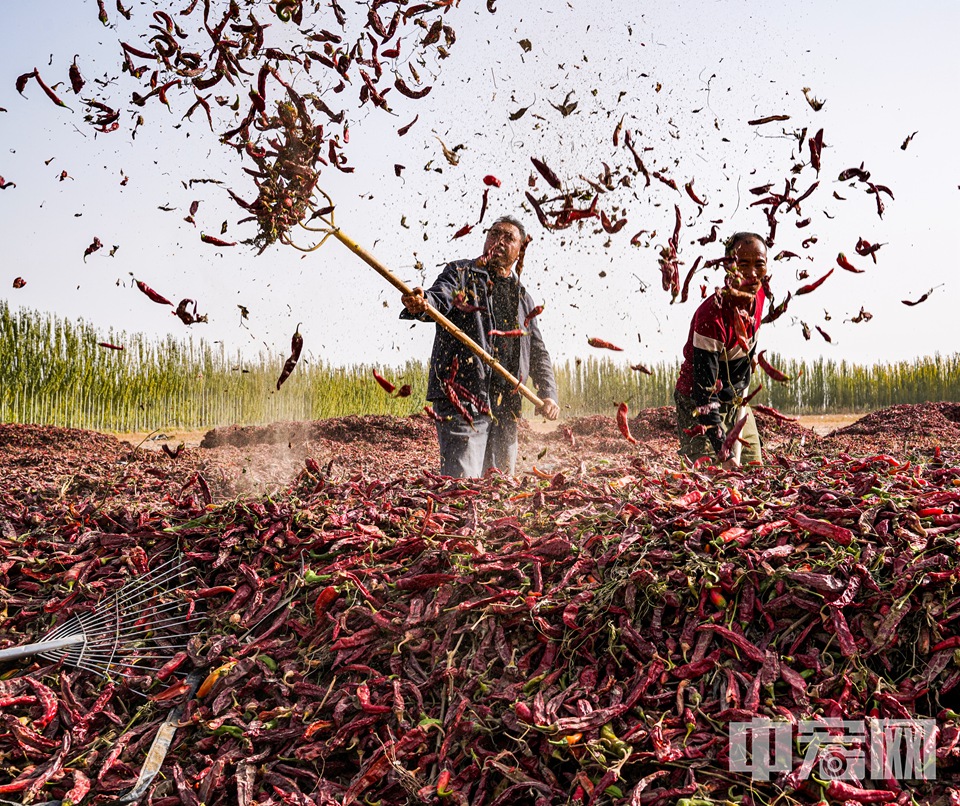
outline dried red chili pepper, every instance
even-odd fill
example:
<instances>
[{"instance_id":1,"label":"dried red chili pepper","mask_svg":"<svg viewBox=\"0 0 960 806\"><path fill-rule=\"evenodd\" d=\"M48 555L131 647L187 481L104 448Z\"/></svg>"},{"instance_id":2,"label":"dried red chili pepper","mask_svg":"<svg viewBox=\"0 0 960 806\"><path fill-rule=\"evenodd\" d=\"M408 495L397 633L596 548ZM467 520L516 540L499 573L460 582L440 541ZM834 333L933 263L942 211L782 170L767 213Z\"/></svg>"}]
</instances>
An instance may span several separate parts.
<instances>
[{"instance_id":1,"label":"dried red chili pepper","mask_svg":"<svg viewBox=\"0 0 960 806\"><path fill-rule=\"evenodd\" d=\"M299 331L299 322L295 332L291 340L291 351L290 356L286 360L276 384L277 391L282 385L290 376L297 364L303 347L303 338Z\"/></svg>"},{"instance_id":2,"label":"dried red chili pepper","mask_svg":"<svg viewBox=\"0 0 960 806\"><path fill-rule=\"evenodd\" d=\"M201 233L200 238L202 242L213 245L223 247L237 246L237 242L228 242L217 237L208 235L204 233Z\"/></svg>"},{"instance_id":3,"label":"dried red chili pepper","mask_svg":"<svg viewBox=\"0 0 960 806\"><path fill-rule=\"evenodd\" d=\"M865 270L858 269L850 263L843 252L839 252L837 259L837 263L841 268L854 273L863 273Z\"/></svg>"},{"instance_id":4,"label":"dried red chili pepper","mask_svg":"<svg viewBox=\"0 0 960 806\"><path fill-rule=\"evenodd\" d=\"M587 338L588 345L597 348L608 349L614 351L623 351L623 348L617 346L600 338L592 337Z\"/></svg>"},{"instance_id":5,"label":"dried red chili pepper","mask_svg":"<svg viewBox=\"0 0 960 806\"><path fill-rule=\"evenodd\" d=\"M796 295L800 295L809 293L819 288L834 271L834 269L830 269L826 274L814 282L803 286L795 291Z\"/></svg>"},{"instance_id":6,"label":"dried red chili pepper","mask_svg":"<svg viewBox=\"0 0 960 806\"><path fill-rule=\"evenodd\" d=\"M626 440L632 444L638 444L636 438L633 437L630 432L628 417L628 407L625 402L621 402L618 406L616 417L619 430Z\"/></svg>"},{"instance_id":7,"label":"dried red chili pepper","mask_svg":"<svg viewBox=\"0 0 960 806\"><path fill-rule=\"evenodd\" d=\"M757 355L757 361L759 365L772 380L780 382L786 382L792 380L791 376L784 373L770 364L764 357L765 350L761 350Z\"/></svg>"},{"instance_id":8,"label":"dried red chili pepper","mask_svg":"<svg viewBox=\"0 0 960 806\"><path fill-rule=\"evenodd\" d=\"M156 303L172 306L174 304L140 280L136 280L135 282L138 289Z\"/></svg>"},{"instance_id":9,"label":"dried red chili pepper","mask_svg":"<svg viewBox=\"0 0 960 806\"><path fill-rule=\"evenodd\" d=\"M392 394L396 389L395 385L386 379L377 372L375 368L371 370L376 381L388 394Z\"/></svg>"},{"instance_id":10,"label":"dried red chili pepper","mask_svg":"<svg viewBox=\"0 0 960 806\"><path fill-rule=\"evenodd\" d=\"M23 288L26 284L24 278L18 276L14 279L12 284L14 289L18 289Z\"/></svg>"},{"instance_id":11,"label":"dried red chili pepper","mask_svg":"<svg viewBox=\"0 0 960 806\"><path fill-rule=\"evenodd\" d=\"M553 171L543 160L531 157L531 161L534 166L551 187L557 190L562 190L562 183L558 176Z\"/></svg>"}]
</instances>

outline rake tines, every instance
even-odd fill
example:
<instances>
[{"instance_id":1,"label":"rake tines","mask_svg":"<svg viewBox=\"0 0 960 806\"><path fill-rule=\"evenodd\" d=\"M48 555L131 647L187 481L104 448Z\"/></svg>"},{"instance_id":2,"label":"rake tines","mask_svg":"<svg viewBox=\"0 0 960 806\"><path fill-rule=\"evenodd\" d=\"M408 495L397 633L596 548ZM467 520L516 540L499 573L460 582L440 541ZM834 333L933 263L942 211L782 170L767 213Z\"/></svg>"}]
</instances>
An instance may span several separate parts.
<instances>
[{"instance_id":1,"label":"rake tines","mask_svg":"<svg viewBox=\"0 0 960 806\"><path fill-rule=\"evenodd\" d=\"M34 655L106 676L117 675L126 677L155 673L172 654L185 648L190 638L196 634L187 618L187 603L179 593L185 585L183 577L189 569L180 556L157 567L129 583L102 601L90 612L75 614L36 643L0 651L0 661Z\"/></svg>"}]
</instances>

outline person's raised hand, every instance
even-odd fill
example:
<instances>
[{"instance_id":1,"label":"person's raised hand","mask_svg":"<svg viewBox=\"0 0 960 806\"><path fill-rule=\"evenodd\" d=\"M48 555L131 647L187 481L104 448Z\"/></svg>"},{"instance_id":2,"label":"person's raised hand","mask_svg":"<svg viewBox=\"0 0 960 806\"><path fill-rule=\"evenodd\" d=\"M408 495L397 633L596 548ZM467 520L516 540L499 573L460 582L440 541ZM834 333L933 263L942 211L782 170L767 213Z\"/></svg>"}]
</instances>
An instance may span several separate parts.
<instances>
[{"instance_id":1,"label":"person's raised hand","mask_svg":"<svg viewBox=\"0 0 960 806\"><path fill-rule=\"evenodd\" d=\"M556 401L546 397L542 402L542 405L538 411L541 414L548 420L556 420L560 414L560 409Z\"/></svg>"},{"instance_id":2,"label":"person's raised hand","mask_svg":"<svg viewBox=\"0 0 960 806\"><path fill-rule=\"evenodd\" d=\"M413 288L411 294L405 294L401 295L401 301L407 311L413 315L418 315L427 311L427 303L423 289L419 287Z\"/></svg>"}]
</instances>

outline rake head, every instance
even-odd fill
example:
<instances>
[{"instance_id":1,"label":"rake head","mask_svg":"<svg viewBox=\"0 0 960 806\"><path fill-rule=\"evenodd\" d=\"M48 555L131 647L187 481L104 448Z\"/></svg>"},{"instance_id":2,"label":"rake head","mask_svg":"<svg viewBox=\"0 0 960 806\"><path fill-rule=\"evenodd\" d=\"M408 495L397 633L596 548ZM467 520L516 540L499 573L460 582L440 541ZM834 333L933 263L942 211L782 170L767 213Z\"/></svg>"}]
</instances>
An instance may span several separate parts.
<instances>
[{"instance_id":1,"label":"rake head","mask_svg":"<svg viewBox=\"0 0 960 806\"><path fill-rule=\"evenodd\" d=\"M34 655L106 676L130 677L154 674L175 653L185 648L190 638L199 632L192 630L193 622L187 618L189 603L180 593L192 579L187 575L191 568L178 556L139 577L98 603L94 610L74 615L48 633L37 643L0 651L0 660Z\"/></svg>"}]
</instances>

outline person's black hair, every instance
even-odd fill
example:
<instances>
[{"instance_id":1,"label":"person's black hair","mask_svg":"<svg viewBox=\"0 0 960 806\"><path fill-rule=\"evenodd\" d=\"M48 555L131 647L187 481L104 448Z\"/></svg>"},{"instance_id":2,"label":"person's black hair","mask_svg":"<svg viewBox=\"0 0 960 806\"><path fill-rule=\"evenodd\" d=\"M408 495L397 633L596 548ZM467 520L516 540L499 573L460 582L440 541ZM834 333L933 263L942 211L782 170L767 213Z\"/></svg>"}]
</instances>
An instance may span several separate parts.
<instances>
[{"instance_id":1,"label":"person's black hair","mask_svg":"<svg viewBox=\"0 0 960 806\"><path fill-rule=\"evenodd\" d=\"M741 242L754 239L766 247L767 245L766 239L761 235L757 233L748 231L736 232L725 241L725 255L728 257L732 256L737 245Z\"/></svg>"},{"instance_id":2,"label":"person's black hair","mask_svg":"<svg viewBox=\"0 0 960 806\"><path fill-rule=\"evenodd\" d=\"M491 229L498 224L508 224L513 226L518 230L520 237L520 242L523 243L526 238L526 232L522 223L516 218L512 216L506 215L498 218L491 224Z\"/></svg>"}]
</instances>

